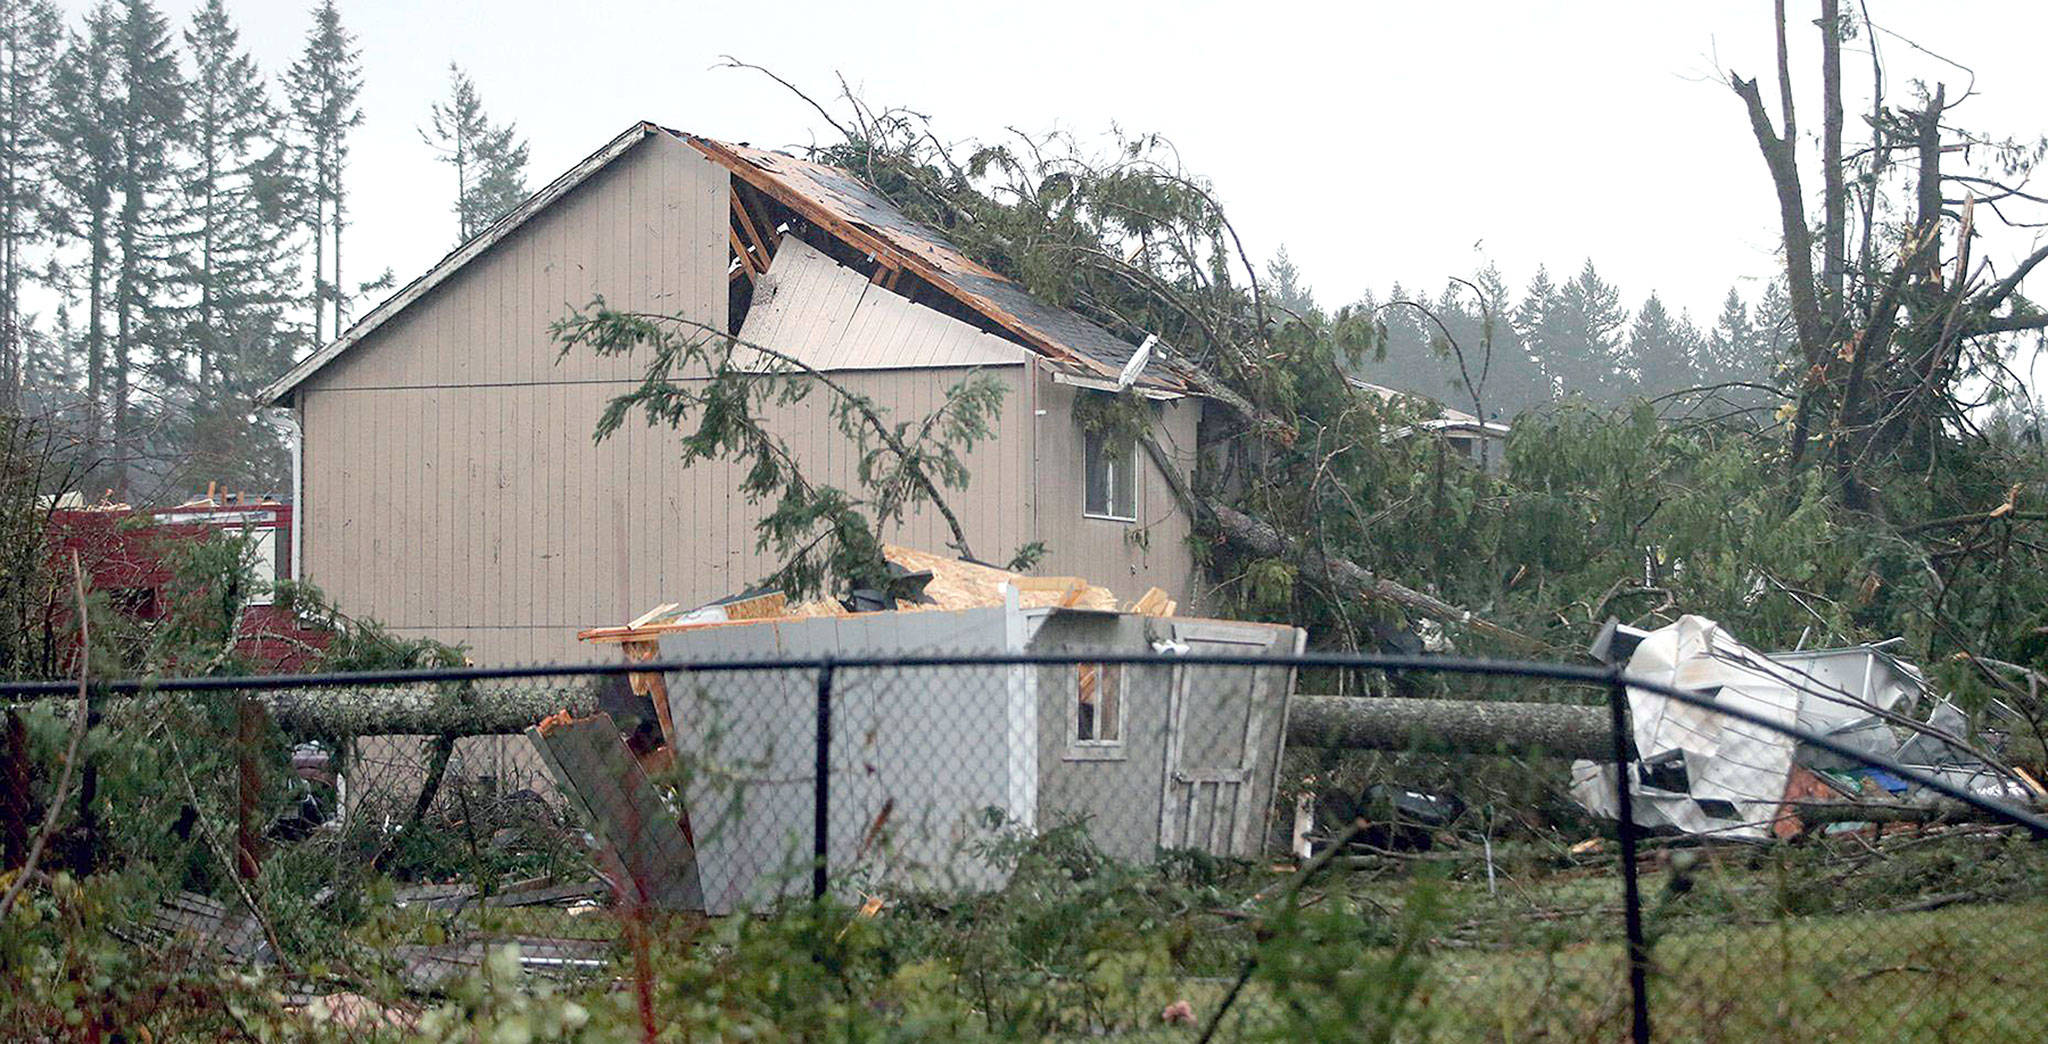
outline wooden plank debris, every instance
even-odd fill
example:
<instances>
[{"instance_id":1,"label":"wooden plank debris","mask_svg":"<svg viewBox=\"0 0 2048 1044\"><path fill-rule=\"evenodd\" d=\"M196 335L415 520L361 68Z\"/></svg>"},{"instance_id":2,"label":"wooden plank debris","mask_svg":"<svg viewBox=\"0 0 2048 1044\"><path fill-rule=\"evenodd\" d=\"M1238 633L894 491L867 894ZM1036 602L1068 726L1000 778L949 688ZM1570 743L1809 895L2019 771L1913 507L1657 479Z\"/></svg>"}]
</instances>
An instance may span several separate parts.
<instances>
[{"instance_id":1,"label":"wooden plank debris","mask_svg":"<svg viewBox=\"0 0 2048 1044\"><path fill-rule=\"evenodd\" d=\"M608 865L622 901L630 905L646 904L662 910L703 910L704 902L695 853L678 812L669 805L624 743L611 716L601 712L585 719L556 715L527 730L528 737L571 804L591 825L601 859Z\"/></svg>"},{"instance_id":2,"label":"wooden plank debris","mask_svg":"<svg viewBox=\"0 0 2048 1044\"><path fill-rule=\"evenodd\" d=\"M680 603L672 602L666 602L642 614L627 624L629 628L637 629L645 626L657 620L674 615L680 608Z\"/></svg>"},{"instance_id":3,"label":"wooden plank debris","mask_svg":"<svg viewBox=\"0 0 2048 1044\"><path fill-rule=\"evenodd\" d=\"M1004 586L1015 588L1023 608L1063 608L1090 611L1117 612L1119 604L1114 592L1079 577L1038 577L894 545L884 545L885 559L911 573L929 572L933 577L922 589L928 603L898 602L897 612L909 612L996 607L1005 604ZM850 615L838 602L824 598L792 606L780 591L754 597L702 607L667 621L592 628L578 632L581 640L596 643L650 644L663 633L771 620ZM1171 616L1178 604L1170 600L1152 602L1153 615Z\"/></svg>"}]
</instances>

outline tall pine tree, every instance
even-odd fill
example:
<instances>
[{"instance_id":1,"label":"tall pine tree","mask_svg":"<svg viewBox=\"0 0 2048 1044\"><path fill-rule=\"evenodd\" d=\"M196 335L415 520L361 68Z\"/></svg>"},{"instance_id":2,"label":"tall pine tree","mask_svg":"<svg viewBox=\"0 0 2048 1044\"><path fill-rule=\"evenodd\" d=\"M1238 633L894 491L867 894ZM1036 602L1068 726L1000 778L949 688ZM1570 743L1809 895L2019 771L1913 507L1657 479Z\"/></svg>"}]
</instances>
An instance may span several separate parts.
<instances>
[{"instance_id":1,"label":"tall pine tree","mask_svg":"<svg viewBox=\"0 0 2048 1044\"><path fill-rule=\"evenodd\" d=\"M354 46L355 37L342 25L334 0L321 0L301 55L286 73L285 86L305 189L302 195L302 219L311 233L313 295L312 340L319 344L338 333L346 319L348 296L343 289L342 250L346 199L343 183L349 152L347 136L364 118L358 103L361 87L360 51Z\"/></svg>"},{"instance_id":2,"label":"tall pine tree","mask_svg":"<svg viewBox=\"0 0 2048 1044\"><path fill-rule=\"evenodd\" d=\"M116 185L120 200L112 231L119 258L114 300L116 329L109 371L110 414L117 447L125 459L137 460L146 454L144 433L132 408L139 366L146 366L159 385L174 382L178 356L168 324L168 299L177 243L175 209L170 204L177 185L176 155L183 128L183 83L166 18L147 0L124 0L117 27L118 125L119 176ZM116 486L127 489L127 469L116 470Z\"/></svg>"},{"instance_id":3,"label":"tall pine tree","mask_svg":"<svg viewBox=\"0 0 2048 1044\"><path fill-rule=\"evenodd\" d=\"M1569 360L1571 341L1563 303L1556 285L1545 267L1540 266L1525 289L1524 297L1512 313L1511 321L1520 340L1539 372L1546 399L1555 400L1566 393L1565 381L1573 373Z\"/></svg>"},{"instance_id":4,"label":"tall pine tree","mask_svg":"<svg viewBox=\"0 0 2048 1044\"><path fill-rule=\"evenodd\" d=\"M20 404L29 339L21 294L33 267L30 251L49 237L45 214L51 202L43 188L50 174L51 152L47 116L52 106L51 87L62 30L60 15L47 0L0 0L0 413Z\"/></svg>"},{"instance_id":5,"label":"tall pine tree","mask_svg":"<svg viewBox=\"0 0 2048 1044\"><path fill-rule=\"evenodd\" d=\"M187 304L183 339L191 356L191 391L182 442L209 477L253 489L278 487L281 453L274 431L251 414L249 400L254 389L290 364L293 344L284 312L296 282L289 170L285 149L272 130L278 122L259 69L244 48L222 0L206 0L184 34L192 70L187 84L187 137L190 159L183 186L187 218L183 273Z\"/></svg>"},{"instance_id":6,"label":"tall pine tree","mask_svg":"<svg viewBox=\"0 0 2048 1044\"><path fill-rule=\"evenodd\" d=\"M457 65L450 63L450 96L445 103L435 103L430 110L430 129L420 129L421 137L456 174L457 194L453 209L458 219L458 243L467 241L523 201L526 195L524 172L529 146L517 137L516 124L492 125L470 78Z\"/></svg>"},{"instance_id":7,"label":"tall pine tree","mask_svg":"<svg viewBox=\"0 0 2048 1044\"><path fill-rule=\"evenodd\" d=\"M82 299L85 312L83 327L68 341L82 340L85 357L82 376L88 410L79 427L94 441L103 436L107 407L107 316L114 278L114 203L122 169L117 130L121 117L118 16L110 0L105 0L86 14L81 31L72 34L56 69L51 127L58 158L52 173L61 203L54 210L60 233L78 246L76 262L58 272L68 293Z\"/></svg>"}]
</instances>

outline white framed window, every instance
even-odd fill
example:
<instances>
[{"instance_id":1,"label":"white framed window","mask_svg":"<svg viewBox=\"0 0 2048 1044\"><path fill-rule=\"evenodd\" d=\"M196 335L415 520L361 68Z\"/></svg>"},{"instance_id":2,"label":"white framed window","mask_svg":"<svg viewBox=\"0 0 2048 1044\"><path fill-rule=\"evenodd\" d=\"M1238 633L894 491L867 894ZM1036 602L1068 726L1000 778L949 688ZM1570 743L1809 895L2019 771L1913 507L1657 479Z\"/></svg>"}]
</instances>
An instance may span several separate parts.
<instances>
[{"instance_id":1,"label":"white framed window","mask_svg":"<svg viewBox=\"0 0 2048 1044\"><path fill-rule=\"evenodd\" d=\"M1126 715L1125 666L1120 664L1082 663L1072 667L1073 684L1067 720L1066 760L1123 760L1125 756Z\"/></svg>"},{"instance_id":2,"label":"white framed window","mask_svg":"<svg viewBox=\"0 0 2048 1044\"><path fill-rule=\"evenodd\" d=\"M1137 516L1135 442L1118 451L1103 434L1095 432L1083 432L1084 493L1084 516L1135 523Z\"/></svg>"}]
</instances>

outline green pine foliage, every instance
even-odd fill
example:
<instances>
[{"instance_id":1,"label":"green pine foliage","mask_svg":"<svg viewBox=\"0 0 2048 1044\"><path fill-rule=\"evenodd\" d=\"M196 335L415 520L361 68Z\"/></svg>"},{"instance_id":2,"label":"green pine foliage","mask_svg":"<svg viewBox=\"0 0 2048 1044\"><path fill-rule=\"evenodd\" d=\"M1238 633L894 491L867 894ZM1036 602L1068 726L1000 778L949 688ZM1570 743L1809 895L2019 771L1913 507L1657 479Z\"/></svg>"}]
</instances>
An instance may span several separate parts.
<instances>
[{"instance_id":1,"label":"green pine foliage","mask_svg":"<svg viewBox=\"0 0 2048 1044\"><path fill-rule=\"evenodd\" d=\"M492 125L471 78L454 63L450 64L450 98L431 107L429 127L420 129L421 137L455 173L456 199L453 208L458 224L458 243L466 242L526 199L525 168L528 155L528 144L518 137L515 123Z\"/></svg>"}]
</instances>

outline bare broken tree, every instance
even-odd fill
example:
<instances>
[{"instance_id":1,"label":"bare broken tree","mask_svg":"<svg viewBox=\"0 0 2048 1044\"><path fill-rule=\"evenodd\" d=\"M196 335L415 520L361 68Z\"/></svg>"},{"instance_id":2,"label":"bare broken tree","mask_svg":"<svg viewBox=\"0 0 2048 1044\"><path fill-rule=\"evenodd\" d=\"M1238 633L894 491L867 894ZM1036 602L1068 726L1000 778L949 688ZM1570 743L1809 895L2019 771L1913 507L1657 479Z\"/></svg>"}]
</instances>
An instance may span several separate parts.
<instances>
[{"instance_id":1,"label":"bare broken tree","mask_svg":"<svg viewBox=\"0 0 2048 1044\"><path fill-rule=\"evenodd\" d=\"M1952 99L1939 82L1905 107L1888 101L1877 27L1864 9L1860 18L1846 17L1839 0L1819 0L1818 19L1823 124L1820 139L1821 217L1817 228L1807 214L1807 173L1801 166L1786 2L1775 4L1777 112L1775 123L1758 80L1729 73L1728 84L1743 104L1776 192L1799 363L1787 460L1796 472L1821 448L1843 503L1857 510L1881 510L1876 475L1935 469L1941 429L1969 426L1972 379L1996 382L2015 333L2048 329L2048 317L2020 292L2027 275L2048 256L2048 245L2032 251L2002 273L1972 255L1981 208L2009 227L2039 227L2015 209L2048 202L2027 187L2048 143L1986 137L1954 125L1949 115L1972 96L1968 88ZM1874 81L1868 140L1846 152L1841 45L1860 31L1868 42Z\"/></svg>"}]
</instances>

